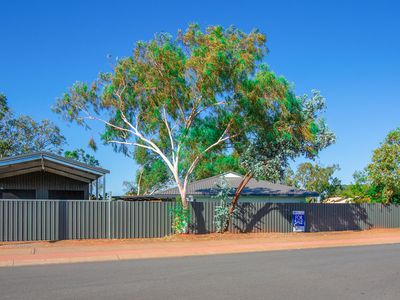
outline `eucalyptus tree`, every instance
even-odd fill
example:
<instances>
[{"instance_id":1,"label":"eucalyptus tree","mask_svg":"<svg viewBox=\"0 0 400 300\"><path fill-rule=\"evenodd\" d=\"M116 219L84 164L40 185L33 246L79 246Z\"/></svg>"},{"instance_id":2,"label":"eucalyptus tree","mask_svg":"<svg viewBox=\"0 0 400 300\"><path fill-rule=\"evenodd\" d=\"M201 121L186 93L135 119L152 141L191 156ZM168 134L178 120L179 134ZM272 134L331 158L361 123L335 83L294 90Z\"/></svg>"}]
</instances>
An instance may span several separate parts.
<instances>
[{"instance_id":1,"label":"eucalyptus tree","mask_svg":"<svg viewBox=\"0 0 400 300\"><path fill-rule=\"evenodd\" d=\"M204 32L196 25L191 25L184 31L179 31L176 39L168 34L158 34L150 41L137 43L131 56L117 60L111 72L100 74L98 79L91 84L79 82L73 85L57 102L54 110L63 115L66 120L90 128L89 121L94 120L102 123L106 126L101 136L104 142L112 144L116 150L127 153L133 149L143 148L165 164L178 188L183 207L187 207L186 191L188 183L197 166L210 153L231 147L234 139L246 133L252 124L252 118L260 114L273 114L279 112L281 103L285 98L288 88L287 81L273 74L262 62L267 51L265 35L256 30L247 34L233 27L210 26Z\"/></svg>"}]
</instances>

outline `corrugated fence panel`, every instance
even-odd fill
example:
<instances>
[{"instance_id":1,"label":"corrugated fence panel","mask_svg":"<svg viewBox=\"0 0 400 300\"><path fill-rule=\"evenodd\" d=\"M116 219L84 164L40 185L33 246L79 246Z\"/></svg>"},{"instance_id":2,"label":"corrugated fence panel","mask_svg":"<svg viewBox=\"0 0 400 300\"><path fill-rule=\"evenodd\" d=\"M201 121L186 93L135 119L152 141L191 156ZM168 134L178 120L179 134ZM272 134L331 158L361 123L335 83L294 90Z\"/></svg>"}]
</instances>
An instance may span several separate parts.
<instances>
[{"instance_id":1,"label":"corrugated fence panel","mask_svg":"<svg viewBox=\"0 0 400 300\"><path fill-rule=\"evenodd\" d=\"M0 200L0 241L19 241L42 240L81 239L100 238L107 238L107 212L109 203L97 201L70 201L36 200Z\"/></svg>"},{"instance_id":2,"label":"corrugated fence panel","mask_svg":"<svg viewBox=\"0 0 400 300\"><path fill-rule=\"evenodd\" d=\"M171 219L169 213L170 208L173 204L162 202L134 202L114 201L110 203L111 207L111 212L110 216L111 222L111 238L121 239L132 238L161 237L172 234L171 223Z\"/></svg>"},{"instance_id":3,"label":"corrugated fence panel","mask_svg":"<svg viewBox=\"0 0 400 300\"><path fill-rule=\"evenodd\" d=\"M366 204L319 204L297 203L287 203L283 204L273 203L252 202L246 203L242 202L238 204L231 221L229 231L234 232L292 232L291 222L292 212L296 210L305 211L306 219L306 231L312 232L327 231L356 230L362 230L374 228L396 228L400 227L400 208L398 205ZM192 219L195 233L207 233L215 231L214 224L214 208L220 204L217 202L191 202L193 214Z\"/></svg>"},{"instance_id":4,"label":"corrugated fence panel","mask_svg":"<svg viewBox=\"0 0 400 300\"><path fill-rule=\"evenodd\" d=\"M0 200L0 241L60 240L67 239L131 238L162 237L173 233L171 226L172 219L170 211L174 204L166 202L80 201L32 200ZM230 232L292 232L291 221L292 212L296 210L304 210L306 217L306 230L311 232L339 230L363 230L373 228L400 228L400 207L396 205L366 204L321 204L287 203L283 204L255 202L247 203L240 202L234 213L229 228ZM190 233L209 233L215 231L214 218L214 211L219 202L190 202L191 220Z\"/></svg>"}]
</instances>

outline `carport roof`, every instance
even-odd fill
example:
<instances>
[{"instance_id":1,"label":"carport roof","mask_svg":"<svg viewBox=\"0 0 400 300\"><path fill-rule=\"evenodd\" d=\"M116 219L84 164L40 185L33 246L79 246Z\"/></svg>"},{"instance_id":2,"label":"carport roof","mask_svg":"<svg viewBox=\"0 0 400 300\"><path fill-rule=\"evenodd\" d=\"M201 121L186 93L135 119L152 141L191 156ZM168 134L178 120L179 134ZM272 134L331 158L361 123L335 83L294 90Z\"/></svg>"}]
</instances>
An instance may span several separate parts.
<instances>
[{"instance_id":1,"label":"carport roof","mask_svg":"<svg viewBox=\"0 0 400 300\"><path fill-rule=\"evenodd\" d=\"M79 181L90 182L110 172L108 170L83 163L51 153L45 152L35 152L27 154L3 158L0 159L0 179L2 178L25 174L34 172L43 171L71 178Z\"/></svg>"}]
</instances>

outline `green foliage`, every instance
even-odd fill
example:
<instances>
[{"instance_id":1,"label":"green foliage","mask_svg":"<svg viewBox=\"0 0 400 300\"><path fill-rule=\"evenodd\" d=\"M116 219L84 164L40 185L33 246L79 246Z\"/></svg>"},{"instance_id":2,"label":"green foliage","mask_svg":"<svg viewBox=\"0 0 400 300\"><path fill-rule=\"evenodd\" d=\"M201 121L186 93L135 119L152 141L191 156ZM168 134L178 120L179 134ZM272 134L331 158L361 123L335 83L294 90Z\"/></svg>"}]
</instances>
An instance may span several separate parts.
<instances>
[{"instance_id":1,"label":"green foliage","mask_svg":"<svg viewBox=\"0 0 400 300\"><path fill-rule=\"evenodd\" d=\"M193 172L193 179L198 180L218 175L224 173L228 172L232 172L243 173L243 169L240 165L239 160L239 155L235 152L229 154L214 152L207 153L204 157Z\"/></svg>"},{"instance_id":2,"label":"green foliage","mask_svg":"<svg viewBox=\"0 0 400 300\"><path fill-rule=\"evenodd\" d=\"M172 180L171 175L166 165L163 161L159 159L157 155L150 151L146 149L142 148L136 148L134 152L134 157L139 166L138 172L136 174L136 180L135 182L136 192L141 195L148 195L166 187Z\"/></svg>"},{"instance_id":3,"label":"green foliage","mask_svg":"<svg viewBox=\"0 0 400 300\"><path fill-rule=\"evenodd\" d=\"M315 163L311 163L307 162L299 165L296 172L288 172L285 180L286 184L294 186L303 189L320 193L321 200L334 195L338 193L342 188L341 182L338 178L334 176L334 173L340 169L338 165L333 165L325 167L319 165Z\"/></svg>"},{"instance_id":4,"label":"green foliage","mask_svg":"<svg viewBox=\"0 0 400 300\"><path fill-rule=\"evenodd\" d=\"M61 133L59 128L49 120L43 120L39 123L28 116L15 116L8 106L6 97L0 94L0 157L12 156L37 151L46 151L53 152L58 154L62 152L62 147L66 142L65 138Z\"/></svg>"},{"instance_id":5,"label":"green foliage","mask_svg":"<svg viewBox=\"0 0 400 300\"><path fill-rule=\"evenodd\" d=\"M324 121L320 116L325 109L325 100L318 91L313 90L311 99L306 95L297 98L291 91L288 91L281 105L272 109L269 119L262 116L258 118L253 118L250 134L250 138L240 140L235 146L237 150L241 155L241 166L254 177L258 179L264 179L272 181L279 181L284 177L289 161L301 156L312 158L316 157L321 150L335 142L335 135L329 131Z\"/></svg>"},{"instance_id":6,"label":"green foliage","mask_svg":"<svg viewBox=\"0 0 400 300\"><path fill-rule=\"evenodd\" d=\"M112 144L115 150L142 160L139 164L143 171L137 185L140 191L152 191L156 181L163 183L173 180L179 188L183 205L187 206L185 188L189 180L218 172L226 162L243 172L251 171L257 177L278 178L289 159L302 155L313 157L323 148L333 142L334 138L318 115L324 108L324 98L315 90L310 100L307 96L296 97L289 83L283 78L273 73L263 61L267 51L265 35L256 30L245 33L233 27L210 26L205 31L193 23L184 31L179 31L176 39L166 33L158 34L150 41L137 43L131 56L117 60L111 72L101 74L93 84L77 83L57 101L54 110L70 122L75 122L89 128L88 120L96 120L105 123L105 129L101 136L104 142ZM138 153L140 147L145 151Z\"/></svg>"},{"instance_id":7,"label":"green foliage","mask_svg":"<svg viewBox=\"0 0 400 300\"><path fill-rule=\"evenodd\" d=\"M127 187L127 191L141 194L146 195L159 191L165 188L173 182L173 179L166 165L153 153L149 151L145 151L141 148L135 148L134 157L139 166L134 183L130 182L129 185L134 185L134 189L132 189ZM239 158L236 153L226 154L215 151L206 154L195 169L191 178L194 180L199 180L217 175L223 173L232 171L234 172L243 173L243 168L240 167L239 162Z\"/></svg>"},{"instance_id":8,"label":"green foliage","mask_svg":"<svg viewBox=\"0 0 400 300\"><path fill-rule=\"evenodd\" d=\"M82 149L74 149L76 150L69 151L65 151L64 153L64 157L73 159L87 164L93 166L99 166L99 162L94 156L87 153Z\"/></svg>"},{"instance_id":9,"label":"green foliage","mask_svg":"<svg viewBox=\"0 0 400 300\"><path fill-rule=\"evenodd\" d=\"M353 175L354 182L348 185L344 186L342 190L337 193L337 195L345 198L352 199L351 201L355 203L368 203L376 201L375 196L376 192L369 179L367 169L362 171L356 171Z\"/></svg>"},{"instance_id":10,"label":"green foliage","mask_svg":"<svg viewBox=\"0 0 400 300\"><path fill-rule=\"evenodd\" d=\"M7 97L4 94L0 93L0 121L6 116L9 114L9 109L7 101Z\"/></svg>"},{"instance_id":11,"label":"green foliage","mask_svg":"<svg viewBox=\"0 0 400 300\"><path fill-rule=\"evenodd\" d=\"M389 133L379 148L375 150L372 157L372 161L367 168L369 180L370 180L372 185L375 189L375 201L380 201L384 203L400 203L400 128L397 128Z\"/></svg>"},{"instance_id":12,"label":"green foliage","mask_svg":"<svg viewBox=\"0 0 400 300\"><path fill-rule=\"evenodd\" d=\"M224 151L231 136L245 133L247 119L253 114L264 115L284 97L288 85L283 79L276 76L260 63L267 51L265 36L256 30L247 34L233 27L210 26L204 32L196 25L191 25L184 31L180 31L175 39L169 34L158 34L152 41L136 43L132 56L117 60L113 72L101 74L94 84L77 83L58 101L54 110L70 122L74 121L88 128L87 120L97 120L105 123L105 130L102 135L103 142L112 144L115 150L130 154L129 146L142 147L155 153L163 162L171 173L168 177L163 176L162 181L172 178L184 194L183 188L198 164L204 161L204 155L211 150ZM160 169L151 156L145 155L152 162L140 165L144 168L143 178L148 179L147 189L152 189L154 174ZM182 201L186 204L186 196L182 194ZM257 108L251 106L258 103Z\"/></svg>"},{"instance_id":13,"label":"green foliage","mask_svg":"<svg viewBox=\"0 0 400 300\"><path fill-rule=\"evenodd\" d=\"M229 210L230 206L231 195L233 191L232 187L229 184L223 176L221 176L219 182L217 182L215 187L216 195L212 197L219 200L219 205L215 207L214 216L214 222L217 232L221 233L224 232L225 225L230 216Z\"/></svg>"},{"instance_id":14,"label":"green foliage","mask_svg":"<svg viewBox=\"0 0 400 300\"><path fill-rule=\"evenodd\" d=\"M185 207L183 207L181 199L177 196L175 203L175 205L170 209L169 213L172 218L172 227L176 234L188 233L190 222L190 212L189 208Z\"/></svg>"},{"instance_id":15,"label":"green foliage","mask_svg":"<svg viewBox=\"0 0 400 300\"><path fill-rule=\"evenodd\" d=\"M85 163L89 165L99 167L100 165L98 160L92 155L85 152L85 150L81 149L77 149L73 150L69 150L64 152L64 157L68 158L73 159L80 162ZM104 188L103 184L100 181L97 185L97 187L99 191L99 199L102 199L102 192ZM91 184L91 191L95 191L96 187L96 183L94 180ZM95 199L97 195L93 194L91 196L90 194L90 199ZM107 192L106 194L106 200L108 197Z\"/></svg>"},{"instance_id":16,"label":"green foliage","mask_svg":"<svg viewBox=\"0 0 400 300\"><path fill-rule=\"evenodd\" d=\"M376 202L388 204L391 203L400 203L400 127L388 133L385 139L377 149L373 152L372 161L362 172L356 172L353 176L355 182L347 186L338 194L341 196L353 199L353 201L357 203L366 202Z\"/></svg>"},{"instance_id":17,"label":"green foliage","mask_svg":"<svg viewBox=\"0 0 400 300\"><path fill-rule=\"evenodd\" d=\"M138 191L136 183L131 181L124 181L123 184L124 189L125 193L125 195L131 196L133 195L137 195L138 193Z\"/></svg>"},{"instance_id":18,"label":"green foliage","mask_svg":"<svg viewBox=\"0 0 400 300\"><path fill-rule=\"evenodd\" d=\"M293 168L287 167L284 171L283 175L283 179L281 181L285 184L292 187L296 187L297 185L297 183L295 177L295 172L291 169Z\"/></svg>"}]
</instances>

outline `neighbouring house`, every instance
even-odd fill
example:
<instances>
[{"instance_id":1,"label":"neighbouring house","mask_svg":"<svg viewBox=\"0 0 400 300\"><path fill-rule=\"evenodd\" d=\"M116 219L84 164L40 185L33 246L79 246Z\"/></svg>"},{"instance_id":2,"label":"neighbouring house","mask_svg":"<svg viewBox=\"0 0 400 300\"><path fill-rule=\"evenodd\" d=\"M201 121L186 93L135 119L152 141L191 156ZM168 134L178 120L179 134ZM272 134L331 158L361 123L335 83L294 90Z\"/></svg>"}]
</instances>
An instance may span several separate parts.
<instances>
[{"instance_id":1,"label":"neighbouring house","mask_svg":"<svg viewBox=\"0 0 400 300\"><path fill-rule=\"evenodd\" d=\"M0 159L0 199L48 199L71 200L80 200L89 199L92 194L96 199L100 199L99 190L99 179L103 178L102 187L103 194L101 199L105 199L105 194L106 186L105 175L110 172L105 169L89 165L51 153L43 152L37 152Z\"/></svg>"},{"instance_id":2,"label":"neighbouring house","mask_svg":"<svg viewBox=\"0 0 400 300\"><path fill-rule=\"evenodd\" d=\"M305 203L307 197L318 197L319 193L302 190L292 187L263 180L259 180L251 179L244 190L243 190L239 201L246 202L258 201L262 202L287 203ZM233 192L239 185L242 179L242 175L233 172L229 172L224 174L211 177L189 183L187 189L187 194L190 201L211 201L216 200L214 197L217 193L216 185L219 181L222 175L233 189ZM134 201L171 201L180 195L177 187L173 187L156 193L152 195L142 196L123 196L119 199Z\"/></svg>"}]
</instances>

